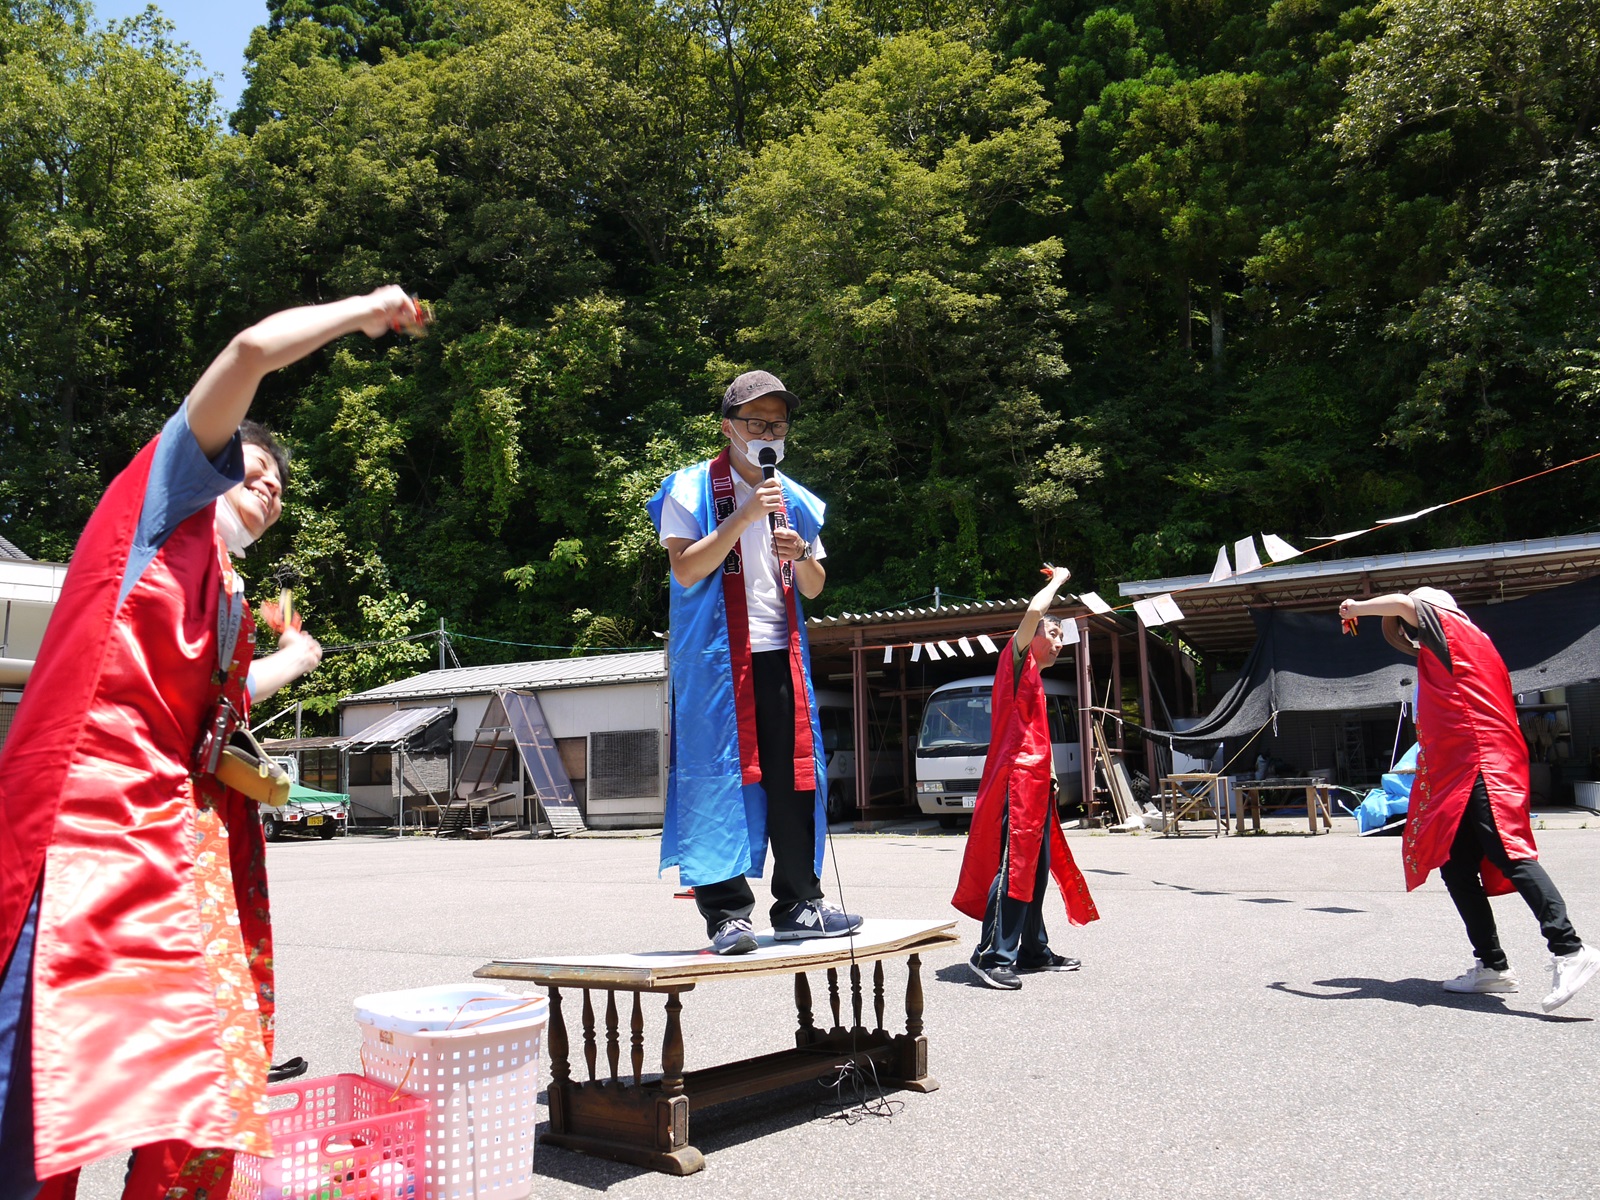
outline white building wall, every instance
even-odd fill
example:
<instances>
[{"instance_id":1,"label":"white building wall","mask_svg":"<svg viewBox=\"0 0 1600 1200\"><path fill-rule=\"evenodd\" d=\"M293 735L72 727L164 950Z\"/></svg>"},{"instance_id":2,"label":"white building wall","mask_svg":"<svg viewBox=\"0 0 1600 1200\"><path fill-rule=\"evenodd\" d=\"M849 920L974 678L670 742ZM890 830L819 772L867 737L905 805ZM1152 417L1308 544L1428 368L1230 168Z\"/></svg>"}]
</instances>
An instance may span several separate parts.
<instances>
[{"instance_id":1,"label":"white building wall","mask_svg":"<svg viewBox=\"0 0 1600 1200\"><path fill-rule=\"evenodd\" d=\"M666 684L662 681L551 689L536 692L554 738L587 738L590 734L618 731L655 730L660 736L659 749L661 766L654 796L612 800L596 799L588 802L588 824L594 828L657 828L663 822L667 755L665 706ZM489 693L448 697L431 697L404 701L397 707L417 707L450 703L457 709L453 734L458 750L471 742L492 698ZM341 735L351 737L396 711L396 703L350 705L341 710ZM371 815L394 807L386 788L351 788L352 800ZM521 816L521 806L513 801L493 807L493 816Z\"/></svg>"}]
</instances>

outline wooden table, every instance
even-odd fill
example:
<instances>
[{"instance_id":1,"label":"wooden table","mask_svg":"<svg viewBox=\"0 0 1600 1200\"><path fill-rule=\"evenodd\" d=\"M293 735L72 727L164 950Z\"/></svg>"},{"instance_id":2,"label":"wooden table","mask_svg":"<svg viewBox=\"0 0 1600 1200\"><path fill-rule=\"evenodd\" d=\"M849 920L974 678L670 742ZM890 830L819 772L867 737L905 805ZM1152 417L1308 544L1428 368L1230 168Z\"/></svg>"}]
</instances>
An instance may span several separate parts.
<instances>
[{"instance_id":1,"label":"wooden table","mask_svg":"<svg viewBox=\"0 0 1600 1200\"><path fill-rule=\"evenodd\" d=\"M1246 811L1249 810L1253 820L1253 831L1260 834L1261 824L1262 793L1275 790L1304 790L1309 829L1312 835L1318 834L1317 817L1320 813L1327 830L1331 832L1332 827L1329 806L1331 787L1326 781L1310 777L1268 779L1256 781L1237 781L1234 785L1239 794L1237 813L1237 833L1243 836Z\"/></svg>"},{"instance_id":2,"label":"wooden table","mask_svg":"<svg viewBox=\"0 0 1600 1200\"><path fill-rule=\"evenodd\" d=\"M681 1176L702 1170L705 1158L689 1141L690 1111L832 1074L842 1063L874 1064L880 1082L919 1092L935 1091L939 1084L928 1075L920 968L922 952L959 943L954 922L867 919L854 937L775 943L769 930L757 934L758 950L745 956L716 956L708 950L494 961L475 971L475 976L543 984L549 988L548 1042L552 1077L548 1090L549 1130L540 1141ZM695 1071L686 1071L680 997L699 984L793 973L797 1023L791 1048ZM642 993L666 994L660 1075L645 1075ZM907 958L905 1033L893 1035L885 1029L885 959ZM580 989L584 1079L573 1079L563 989ZM831 1026L815 1024L809 971L826 971ZM618 1072L623 1054L617 993L633 996L628 1021L628 1070ZM873 1029L863 1025L863 966L872 964ZM596 1025L596 1007L604 1005L605 1070L597 1071L601 1034ZM848 971L850 988L849 1024L841 1012L840 974Z\"/></svg>"},{"instance_id":3,"label":"wooden table","mask_svg":"<svg viewBox=\"0 0 1600 1200\"><path fill-rule=\"evenodd\" d=\"M1226 833L1226 807L1223 800L1221 780L1225 777L1212 773L1177 773L1161 777L1159 790L1164 822L1163 835L1174 834L1182 836L1178 822L1184 819L1194 819L1198 810L1204 810L1206 819L1214 820L1216 836ZM1199 785L1193 792L1183 785Z\"/></svg>"}]
</instances>

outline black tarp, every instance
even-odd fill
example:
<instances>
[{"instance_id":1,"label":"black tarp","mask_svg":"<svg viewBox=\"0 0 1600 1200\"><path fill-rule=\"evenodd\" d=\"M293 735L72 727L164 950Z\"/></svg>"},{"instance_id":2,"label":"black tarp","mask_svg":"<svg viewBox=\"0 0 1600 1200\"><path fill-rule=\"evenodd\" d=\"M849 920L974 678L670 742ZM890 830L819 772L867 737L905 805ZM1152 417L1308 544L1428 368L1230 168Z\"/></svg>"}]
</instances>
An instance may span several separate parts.
<instances>
[{"instance_id":1,"label":"black tarp","mask_svg":"<svg viewBox=\"0 0 1600 1200\"><path fill-rule=\"evenodd\" d=\"M1377 618L1363 618L1359 636L1342 635L1336 612L1312 613L1252 608L1258 637L1238 681L1203 721L1172 740L1180 749L1205 749L1223 739L1253 735L1277 713L1353 710L1388 706L1413 699L1417 673L1416 662L1387 645ZM1600 577L1596 577L1499 604L1466 608L1467 615L1492 639L1506 663L1516 692L1543 690L1600 678Z\"/></svg>"}]
</instances>

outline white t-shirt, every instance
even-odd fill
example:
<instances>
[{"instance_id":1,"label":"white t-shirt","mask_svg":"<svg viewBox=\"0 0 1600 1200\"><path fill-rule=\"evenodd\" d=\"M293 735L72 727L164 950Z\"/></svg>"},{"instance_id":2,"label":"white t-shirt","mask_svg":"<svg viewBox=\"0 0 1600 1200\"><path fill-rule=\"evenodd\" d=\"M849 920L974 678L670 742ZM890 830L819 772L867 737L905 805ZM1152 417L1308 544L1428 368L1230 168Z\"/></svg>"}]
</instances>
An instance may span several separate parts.
<instances>
[{"instance_id":1,"label":"white t-shirt","mask_svg":"<svg viewBox=\"0 0 1600 1200\"><path fill-rule=\"evenodd\" d=\"M765 520L751 525L740 537L740 550L743 563L751 648L753 652L788 648L788 623L777 573L778 561L772 549L771 531ZM664 546L670 537L698 541L710 531L701 528L696 516L669 494L664 499L661 517L660 540ZM742 505L754 488L733 471L735 505ZM820 560L826 556L820 536L813 541L813 558Z\"/></svg>"}]
</instances>

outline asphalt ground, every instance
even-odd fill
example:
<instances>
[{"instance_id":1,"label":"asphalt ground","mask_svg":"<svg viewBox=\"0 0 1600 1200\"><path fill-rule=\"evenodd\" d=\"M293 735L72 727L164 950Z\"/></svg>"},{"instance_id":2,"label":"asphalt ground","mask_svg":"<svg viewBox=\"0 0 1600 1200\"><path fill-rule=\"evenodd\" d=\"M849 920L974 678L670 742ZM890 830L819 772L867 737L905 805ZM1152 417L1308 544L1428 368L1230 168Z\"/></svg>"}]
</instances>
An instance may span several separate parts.
<instances>
[{"instance_id":1,"label":"asphalt ground","mask_svg":"<svg viewBox=\"0 0 1600 1200\"><path fill-rule=\"evenodd\" d=\"M1549 1017L1538 1007L1549 981L1548 956L1531 915L1516 895L1494 901L1504 941L1524 988L1511 996L1454 996L1438 989L1472 957L1438 877L1410 896L1403 891L1398 838L1358 839L1343 818L1330 836L1293 836L1296 821L1269 821L1279 836L1179 839L1069 831L1069 843L1092 888L1103 920L1073 929L1055 897L1045 910L1055 949L1084 959L1080 973L1028 976L1020 993L976 987L965 967L978 927L949 908L965 836L908 830L836 836L825 885L853 911L890 918L957 918L964 945L926 956L924 974L930 1070L943 1086L932 1094L888 1093L894 1115L839 1119L826 1091L811 1084L693 1115L689 1136L708 1158L704 1172L678 1179L541 1145L534 1197L829 1196L1357 1197L1588 1196L1600 1191L1600 1097L1595 1086L1600 980ZM362 993L466 980L490 958L694 947L704 943L692 901L674 899L675 880L656 877L657 838L453 841L357 838L275 844L269 853L280 996L278 1057L307 1056L314 1075L360 1070L352 999ZM705 1066L792 1045L792 983L784 977L705 985L683 998L688 1067ZM1574 813L1538 823L1542 859L1565 896L1579 932L1600 929L1600 819ZM109 1200L119 1195L120 1162L87 1168L80 1197ZM646 1013L651 1070L662 1027L658 1001ZM890 1013L903 971L889 970Z\"/></svg>"}]
</instances>

